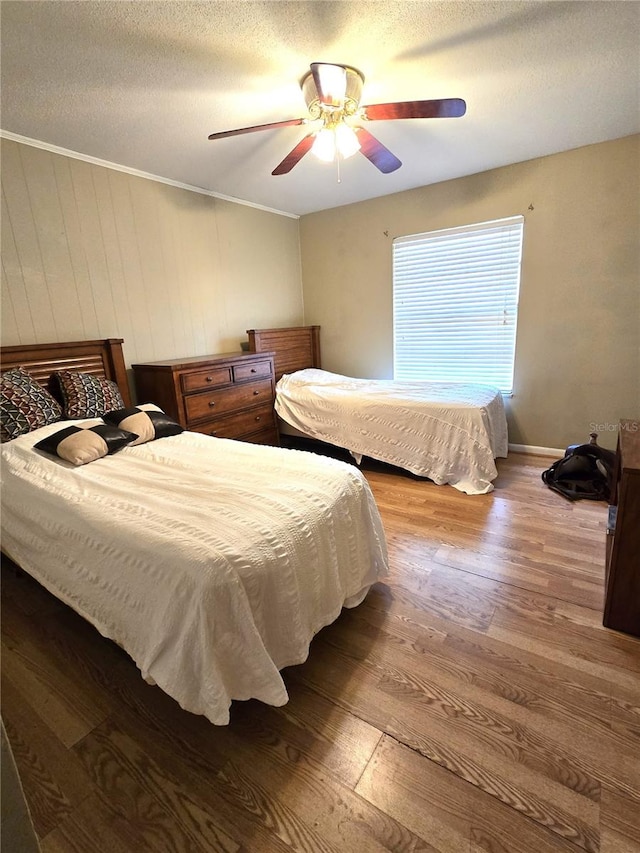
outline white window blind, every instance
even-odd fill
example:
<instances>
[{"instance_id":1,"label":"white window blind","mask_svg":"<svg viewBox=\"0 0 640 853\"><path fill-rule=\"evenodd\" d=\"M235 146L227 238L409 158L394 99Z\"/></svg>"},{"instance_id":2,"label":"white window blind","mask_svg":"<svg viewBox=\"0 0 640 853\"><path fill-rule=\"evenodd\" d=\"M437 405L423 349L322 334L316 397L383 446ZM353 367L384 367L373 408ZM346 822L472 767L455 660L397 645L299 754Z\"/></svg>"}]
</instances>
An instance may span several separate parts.
<instances>
[{"instance_id":1,"label":"white window blind","mask_svg":"<svg viewBox=\"0 0 640 853\"><path fill-rule=\"evenodd\" d=\"M394 338L394 376L398 379L419 379L484 383L498 386L503 393L511 393L512 387L524 217L516 216L511 218L422 234L395 238L393 248Z\"/></svg>"}]
</instances>

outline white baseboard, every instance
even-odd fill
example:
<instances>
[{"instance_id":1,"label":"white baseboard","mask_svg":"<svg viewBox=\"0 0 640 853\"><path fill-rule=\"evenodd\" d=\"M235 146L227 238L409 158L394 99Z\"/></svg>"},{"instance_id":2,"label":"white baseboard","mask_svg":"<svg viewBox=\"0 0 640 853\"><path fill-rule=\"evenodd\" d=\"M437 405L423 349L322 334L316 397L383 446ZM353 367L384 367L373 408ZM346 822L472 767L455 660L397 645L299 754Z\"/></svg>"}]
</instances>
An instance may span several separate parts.
<instances>
[{"instance_id":1,"label":"white baseboard","mask_svg":"<svg viewBox=\"0 0 640 853\"><path fill-rule=\"evenodd\" d=\"M508 451L532 455L562 457L565 455L565 449L552 448L508 443Z\"/></svg>"}]
</instances>

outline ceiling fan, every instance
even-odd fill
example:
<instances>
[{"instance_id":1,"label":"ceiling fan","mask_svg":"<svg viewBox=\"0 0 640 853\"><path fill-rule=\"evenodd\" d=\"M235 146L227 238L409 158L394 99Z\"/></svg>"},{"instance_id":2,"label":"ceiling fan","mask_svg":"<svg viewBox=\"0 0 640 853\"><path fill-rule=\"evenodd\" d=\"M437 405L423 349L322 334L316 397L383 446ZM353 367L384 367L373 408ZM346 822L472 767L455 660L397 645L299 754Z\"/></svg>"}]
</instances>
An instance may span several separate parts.
<instances>
[{"instance_id":1,"label":"ceiling fan","mask_svg":"<svg viewBox=\"0 0 640 853\"><path fill-rule=\"evenodd\" d=\"M370 121L418 118L438 118L461 117L466 111L465 101L458 98L400 102L359 106L364 80L363 73L351 66L331 63L312 63L300 84L310 117L287 120L211 134L208 139L213 140L281 127L303 125L318 121L322 124L305 135L273 171L272 176L289 173L309 150L325 161L348 157L360 150L369 161L383 173L393 172L402 165L401 161L367 130L363 125Z\"/></svg>"}]
</instances>

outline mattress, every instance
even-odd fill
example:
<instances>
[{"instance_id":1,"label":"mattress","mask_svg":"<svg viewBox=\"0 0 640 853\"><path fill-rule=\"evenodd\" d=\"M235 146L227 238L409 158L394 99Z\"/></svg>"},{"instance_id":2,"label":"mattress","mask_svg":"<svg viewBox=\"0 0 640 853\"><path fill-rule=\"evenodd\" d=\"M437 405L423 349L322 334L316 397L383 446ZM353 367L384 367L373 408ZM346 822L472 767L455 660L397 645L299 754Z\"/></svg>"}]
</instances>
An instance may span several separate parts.
<instances>
[{"instance_id":1,"label":"mattress","mask_svg":"<svg viewBox=\"0 0 640 853\"><path fill-rule=\"evenodd\" d=\"M313 635L336 618L343 606L357 606L373 583L387 574L386 544L378 511L366 480L354 466L302 452L219 439L189 432L130 448L77 469L34 450L33 444L72 421L41 428L3 445L3 549L31 575L129 653L147 681L157 684L187 710L204 715L214 724L228 723L231 700L255 698L272 705L284 705L288 697L279 669L305 661Z\"/></svg>"},{"instance_id":2,"label":"mattress","mask_svg":"<svg viewBox=\"0 0 640 853\"><path fill-rule=\"evenodd\" d=\"M280 418L305 435L348 449L358 461L364 455L405 469L417 475L427 477L439 485L448 484L467 494L485 494L493 489L492 481L498 476L494 458L507 455L507 425L502 395L498 388L476 384L356 379L313 368L282 376L276 387L276 410Z\"/></svg>"}]
</instances>

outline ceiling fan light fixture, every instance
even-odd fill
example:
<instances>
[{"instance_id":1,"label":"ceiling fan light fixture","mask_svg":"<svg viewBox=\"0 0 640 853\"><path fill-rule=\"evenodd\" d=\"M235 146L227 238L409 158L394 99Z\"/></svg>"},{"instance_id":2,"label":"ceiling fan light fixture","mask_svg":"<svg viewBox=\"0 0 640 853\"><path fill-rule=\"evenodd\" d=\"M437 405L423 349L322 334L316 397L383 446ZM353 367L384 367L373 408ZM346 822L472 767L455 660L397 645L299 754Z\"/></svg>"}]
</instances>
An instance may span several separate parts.
<instances>
[{"instance_id":1,"label":"ceiling fan light fixture","mask_svg":"<svg viewBox=\"0 0 640 853\"><path fill-rule=\"evenodd\" d=\"M323 127L317 134L311 150L319 159L325 162L330 162L334 160L336 149L336 137L334 131Z\"/></svg>"},{"instance_id":2,"label":"ceiling fan light fixture","mask_svg":"<svg viewBox=\"0 0 640 853\"><path fill-rule=\"evenodd\" d=\"M336 148L344 160L360 150L361 146L354 129L343 122L335 129L335 136Z\"/></svg>"},{"instance_id":3,"label":"ceiling fan light fixture","mask_svg":"<svg viewBox=\"0 0 640 853\"><path fill-rule=\"evenodd\" d=\"M324 127L317 132L311 151L321 160L325 162L332 162L338 154L344 160L359 151L361 146L355 131L349 126L342 122L333 128Z\"/></svg>"}]
</instances>

